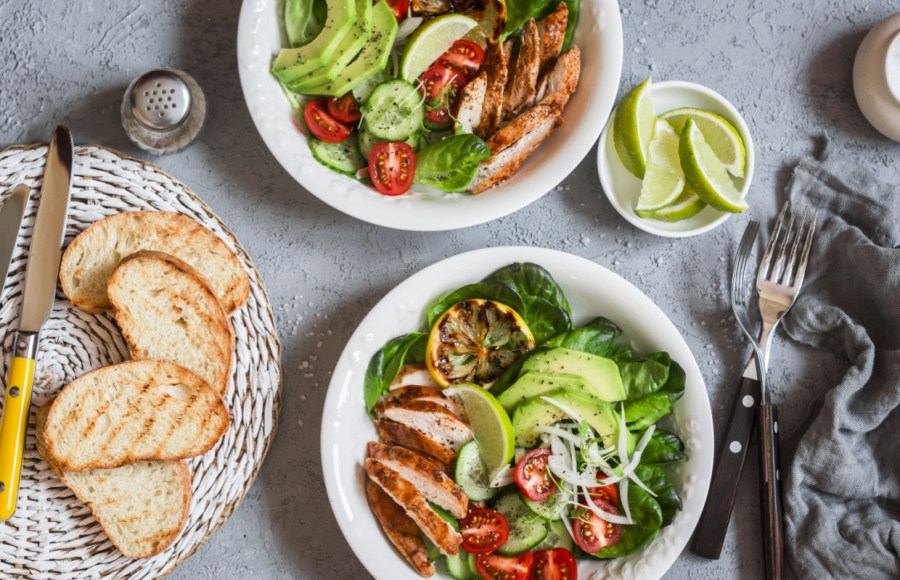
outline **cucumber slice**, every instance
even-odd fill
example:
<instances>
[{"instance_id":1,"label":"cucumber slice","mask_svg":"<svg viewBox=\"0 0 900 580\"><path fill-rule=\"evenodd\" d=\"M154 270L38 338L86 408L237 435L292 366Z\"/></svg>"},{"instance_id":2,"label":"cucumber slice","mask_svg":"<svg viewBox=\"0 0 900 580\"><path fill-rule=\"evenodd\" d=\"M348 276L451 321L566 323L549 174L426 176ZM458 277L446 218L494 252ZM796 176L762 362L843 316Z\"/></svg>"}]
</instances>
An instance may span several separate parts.
<instances>
[{"instance_id":1,"label":"cucumber slice","mask_svg":"<svg viewBox=\"0 0 900 580\"><path fill-rule=\"evenodd\" d=\"M572 552L574 548L574 541L568 531L561 519L548 523L548 531L547 535L535 549L552 549L558 547L564 548Z\"/></svg>"},{"instance_id":2,"label":"cucumber slice","mask_svg":"<svg viewBox=\"0 0 900 580\"><path fill-rule=\"evenodd\" d=\"M493 508L505 516L509 525L509 536L505 544L498 548L497 552L505 556L517 556L533 548L544 540L548 533L548 526L546 521L532 512L525 504L517 490L503 495L495 503Z\"/></svg>"},{"instance_id":3,"label":"cucumber slice","mask_svg":"<svg viewBox=\"0 0 900 580\"><path fill-rule=\"evenodd\" d=\"M424 109L422 96L414 85L404 80L396 79L379 84L371 93L365 104L364 122L369 133L380 140L395 141L403 141L422 128L424 120Z\"/></svg>"},{"instance_id":4,"label":"cucumber slice","mask_svg":"<svg viewBox=\"0 0 900 580\"><path fill-rule=\"evenodd\" d=\"M386 141L383 139L379 139L372 136L365 128L365 124L361 124L358 130L358 140L360 153L367 159L368 159L375 144L381 141ZM405 140L415 151L419 151L423 139L419 133L413 133L410 137Z\"/></svg>"},{"instance_id":5,"label":"cucumber slice","mask_svg":"<svg viewBox=\"0 0 900 580\"><path fill-rule=\"evenodd\" d=\"M564 509L561 504L562 496L559 494L554 494L546 500L541 502L532 501L526 498L523 498L524 503L534 514L539 516L548 521L557 521L561 519Z\"/></svg>"},{"instance_id":6,"label":"cucumber slice","mask_svg":"<svg viewBox=\"0 0 900 580\"><path fill-rule=\"evenodd\" d=\"M457 484L468 496L471 501L486 501L496 496L500 489L490 487L489 476L486 472L480 456L479 448L476 440L472 440L461 448L457 456L454 477Z\"/></svg>"},{"instance_id":7,"label":"cucumber slice","mask_svg":"<svg viewBox=\"0 0 900 580\"><path fill-rule=\"evenodd\" d=\"M309 144L313 157L322 164L337 172L354 177L359 169L367 165L367 158L361 155L356 135L353 134L341 143L327 143L311 137Z\"/></svg>"},{"instance_id":8,"label":"cucumber slice","mask_svg":"<svg viewBox=\"0 0 900 580\"><path fill-rule=\"evenodd\" d=\"M458 580L471 580L475 578L471 573L468 562L468 554L460 549L460 552L453 556L446 557L446 562L447 570L451 577Z\"/></svg>"}]
</instances>

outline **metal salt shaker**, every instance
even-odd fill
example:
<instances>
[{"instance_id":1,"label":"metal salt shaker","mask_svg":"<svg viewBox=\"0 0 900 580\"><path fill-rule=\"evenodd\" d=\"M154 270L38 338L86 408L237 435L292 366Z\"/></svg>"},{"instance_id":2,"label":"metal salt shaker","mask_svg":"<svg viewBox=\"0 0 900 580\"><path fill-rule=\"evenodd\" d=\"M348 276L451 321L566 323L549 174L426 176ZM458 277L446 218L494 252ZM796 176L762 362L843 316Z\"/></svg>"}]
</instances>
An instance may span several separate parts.
<instances>
[{"instance_id":1,"label":"metal salt shaker","mask_svg":"<svg viewBox=\"0 0 900 580\"><path fill-rule=\"evenodd\" d=\"M194 142L202 131L207 117L207 103L204 93L196 81L184 71L171 68L161 68L146 72L131 83L125 93L121 108L122 124L129 138L141 149L159 155L180 151Z\"/></svg>"}]
</instances>

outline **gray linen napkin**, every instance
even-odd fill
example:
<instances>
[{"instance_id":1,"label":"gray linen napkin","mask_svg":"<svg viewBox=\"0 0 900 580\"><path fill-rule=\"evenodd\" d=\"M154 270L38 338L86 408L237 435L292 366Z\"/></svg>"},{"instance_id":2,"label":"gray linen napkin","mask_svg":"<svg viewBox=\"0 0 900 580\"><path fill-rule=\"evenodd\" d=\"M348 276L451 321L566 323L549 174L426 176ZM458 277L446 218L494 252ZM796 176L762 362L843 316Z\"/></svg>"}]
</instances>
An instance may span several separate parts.
<instances>
[{"instance_id":1,"label":"gray linen napkin","mask_svg":"<svg viewBox=\"0 0 900 580\"><path fill-rule=\"evenodd\" d=\"M900 248L900 190L878 182L874 176L851 162L833 154L825 161L803 161L796 167L788 190L792 203L819 208L819 226L803 291L783 323L790 337L813 347L830 351L850 365L845 375L821 386L822 405L803 434L784 482L787 556L794 572L801 578L900 578Z\"/></svg>"}]
</instances>

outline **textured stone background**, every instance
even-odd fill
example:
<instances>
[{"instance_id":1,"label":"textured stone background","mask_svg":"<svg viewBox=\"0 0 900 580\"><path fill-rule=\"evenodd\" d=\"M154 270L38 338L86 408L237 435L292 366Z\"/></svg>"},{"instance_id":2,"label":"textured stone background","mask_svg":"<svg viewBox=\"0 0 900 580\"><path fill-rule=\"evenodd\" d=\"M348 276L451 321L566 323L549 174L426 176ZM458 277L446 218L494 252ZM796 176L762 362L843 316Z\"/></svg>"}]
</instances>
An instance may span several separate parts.
<instances>
[{"instance_id":1,"label":"textured stone background","mask_svg":"<svg viewBox=\"0 0 900 580\"><path fill-rule=\"evenodd\" d=\"M306 192L281 169L259 139L243 102L234 59L239 1L49 1L0 0L0 145L42 141L59 121L72 127L77 143L100 143L144 158L127 140L119 124L119 104L127 83L146 69L162 65L182 68L194 75L209 95L211 115L203 140L179 155L150 159L190 185L231 226L247 248L267 282L284 346L284 406L278 438L256 484L232 518L173 578L324 578L367 577L338 530L325 496L319 457L320 412L332 367L359 320L391 288L411 274L444 257L481 247L519 244L560 249L592 259L635 283L662 307L688 339L704 373L718 429L722 428L748 348L738 333L727 304L729 257L748 219L771 220L794 162L829 143L833 154L848 155L895 183L900 182L900 145L886 140L867 124L854 102L851 81L852 56L868 28L900 7L900 2L768 0L711 2L666 0L622 1L625 45L621 95L651 72L657 80L696 80L724 94L745 114L758 150L750 213L733 218L714 232L692 239L670 241L635 230L612 210L601 193L593 151L561 186L530 207L489 224L457 232L426 234L391 231L345 217ZM668 573L669 578L761 577L755 461L749 461L722 559L712 563L685 553ZM816 387L833 382L846 363L793 346L782 334L773 348L772 385L790 441L814 406Z\"/></svg>"}]
</instances>

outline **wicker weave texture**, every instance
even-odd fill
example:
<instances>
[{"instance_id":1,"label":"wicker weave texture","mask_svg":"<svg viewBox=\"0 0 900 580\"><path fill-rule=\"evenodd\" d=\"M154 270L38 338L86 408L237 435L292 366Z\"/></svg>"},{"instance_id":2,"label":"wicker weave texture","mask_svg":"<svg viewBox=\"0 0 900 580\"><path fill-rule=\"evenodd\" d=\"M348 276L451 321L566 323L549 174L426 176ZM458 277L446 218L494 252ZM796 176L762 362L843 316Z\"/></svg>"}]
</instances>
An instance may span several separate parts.
<instances>
[{"instance_id":1,"label":"wicker weave texture","mask_svg":"<svg viewBox=\"0 0 900 580\"><path fill-rule=\"evenodd\" d=\"M237 254L251 279L250 301L231 317L236 340L235 365L226 398L232 421L230 429L209 454L190 460L193 495L189 519L176 542L161 554L145 560L129 560L112 545L89 511L55 475L38 455L32 430L35 410L72 380L89 370L128 360L128 350L111 314L87 314L74 309L59 290L51 317L42 332L17 510L13 518L0 525L0 576L7 578L156 578L170 573L223 524L247 493L274 438L280 406L281 382L281 349L273 316L262 279L235 236L190 189L155 166L98 146L76 147L72 194L67 221L66 244L91 224L104 217L123 211L147 210L174 211L190 217L213 231ZM0 153L0 204L9 196L11 186L22 181L33 190L8 276L0 297L0 339L3 353L0 380L5 388L13 336L22 300L27 254L32 234L47 148L42 145L7 149Z\"/></svg>"}]
</instances>

